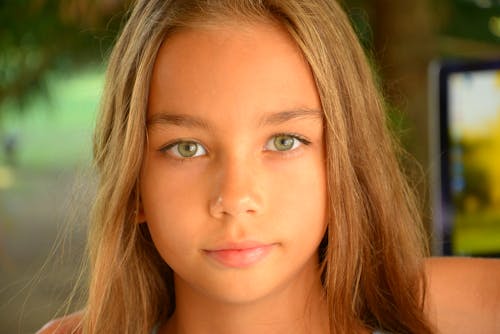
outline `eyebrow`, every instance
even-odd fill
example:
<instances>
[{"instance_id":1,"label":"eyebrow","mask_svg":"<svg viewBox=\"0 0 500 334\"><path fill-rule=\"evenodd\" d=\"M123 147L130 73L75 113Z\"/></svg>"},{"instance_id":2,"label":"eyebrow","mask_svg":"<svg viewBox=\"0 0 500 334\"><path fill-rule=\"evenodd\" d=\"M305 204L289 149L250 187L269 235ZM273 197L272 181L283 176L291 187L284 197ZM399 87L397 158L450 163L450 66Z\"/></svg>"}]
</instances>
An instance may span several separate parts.
<instances>
[{"instance_id":1,"label":"eyebrow","mask_svg":"<svg viewBox=\"0 0 500 334\"><path fill-rule=\"evenodd\" d=\"M287 122L291 120L304 118L321 119L323 114L321 110L316 109L302 108L295 109L287 110L274 113L264 114L258 123L260 127L264 126L277 125Z\"/></svg>"},{"instance_id":2,"label":"eyebrow","mask_svg":"<svg viewBox=\"0 0 500 334\"><path fill-rule=\"evenodd\" d=\"M200 128L210 130L210 126L207 122L200 118L195 116L184 114L177 114L162 112L155 114L147 120L147 126L160 125L173 125L182 127L193 128Z\"/></svg>"},{"instance_id":3,"label":"eyebrow","mask_svg":"<svg viewBox=\"0 0 500 334\"><path fill-rule=\"evenodd\" d=\"M185 114L177 114L165 112L160 112L150 117L147 121L147 125L148 127L156 125L171 125L190 128L199 128L207 130L211 130L212 128L208 122L201 118L196 116ZM259 119L258 124L259 127L277 125L296 119L306 118L313 119L322 119L322 111L318 109L302 108L297 108L273 113L266 113Z\"/></svg>"}]
</instances>

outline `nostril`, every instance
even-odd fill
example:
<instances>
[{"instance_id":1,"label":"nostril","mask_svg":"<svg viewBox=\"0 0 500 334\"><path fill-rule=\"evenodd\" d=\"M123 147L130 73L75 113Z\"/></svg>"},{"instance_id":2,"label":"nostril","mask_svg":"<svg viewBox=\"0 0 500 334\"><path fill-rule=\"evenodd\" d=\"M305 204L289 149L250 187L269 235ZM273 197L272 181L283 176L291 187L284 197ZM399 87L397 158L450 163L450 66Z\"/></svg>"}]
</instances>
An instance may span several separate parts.
<instances>
[{"instance_id":1,"label":"nostril","mask_svg":"<svg viewBox=\"0 0 500 334\"><path fill-rule=\"evenodd\" d=\"M258 213L259 209L256 200L249 196L238 198L226 198L219 196L211 202L210 205L210 214L214 217L219 218L225 216L234 216L232 217L240 216L246 214L254 215Z\"/></svg>"},{"instance_id":2,"label":"nostril","mask_svg":"<svg viewBox=\"0 0 500 334\"><path fill-rule=\"evenodd\" d=\"M224 210L223 206L222 205L222 198L223 197L219 196L215 199L210 201L209 208L210 215L216 218L219 218L227 214Z\"/></svg>"}]
</instances>

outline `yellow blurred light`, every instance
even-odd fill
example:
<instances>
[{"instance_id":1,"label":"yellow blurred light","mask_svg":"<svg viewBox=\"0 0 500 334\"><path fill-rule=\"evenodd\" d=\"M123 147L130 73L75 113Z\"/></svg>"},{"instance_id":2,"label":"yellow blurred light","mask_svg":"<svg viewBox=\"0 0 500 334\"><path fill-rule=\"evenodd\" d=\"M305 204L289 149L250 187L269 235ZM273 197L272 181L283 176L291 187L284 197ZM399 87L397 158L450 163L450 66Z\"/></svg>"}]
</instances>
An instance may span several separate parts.
<instances>
[{"instance_id":1,"label":"yellow blurred light","mask_svg":"<svg viewBox=\"0 0 500 334\"><path fill-rule=\"evenodd\" d=\"M10 168L6 166L1 166L0 164L0 190L2 189L6 189L11 188L14 183L14 174Z\"/></svg>"},{"instance_id":2,"label":"yellow blurred light","mask_svg":"<svg viewBox=\"0 0 500 334\"><path fill-rule=\"evenodd\" d=\"M500 37L500 17L494 16L489 19L489 28L491 33L497 37Z\"/></svg>"}]
</instances>

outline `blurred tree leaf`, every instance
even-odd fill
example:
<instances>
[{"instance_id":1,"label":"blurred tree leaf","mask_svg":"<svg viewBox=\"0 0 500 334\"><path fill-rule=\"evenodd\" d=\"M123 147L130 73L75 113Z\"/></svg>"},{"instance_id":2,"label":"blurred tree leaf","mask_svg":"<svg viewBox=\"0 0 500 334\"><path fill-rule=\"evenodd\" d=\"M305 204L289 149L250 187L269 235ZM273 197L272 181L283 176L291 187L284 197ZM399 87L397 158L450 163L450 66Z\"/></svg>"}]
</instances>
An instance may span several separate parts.
<instances>
[{"instance_id":1,"label":"blurred tree leaf","mask_svg":"<svg viewBox=\"0 0 500 334\"><path fill-rule=\"evenodd\" d=\"M0 119L7 108L1 108L7 100L17 103L21 107L14 109L22 112L22 107L34 93L44 92L47 74L52 72L63 71L69 72L104 59L105 54L114 40L129 1L122 0L2 0L0 5Z\"/></svg>"},{"instance_id":2,"label":"blurred tree leaf","mask_svg":"<svg viewBox=\"0 0 500 334\"><path fill-rule=\"evenodd\" d=\"M496 0L440 0L433 3L435 10L439 11L439 16L440 34L449 36L494 44L500 44L500 2Z\"/></svg>"}]
</instances>

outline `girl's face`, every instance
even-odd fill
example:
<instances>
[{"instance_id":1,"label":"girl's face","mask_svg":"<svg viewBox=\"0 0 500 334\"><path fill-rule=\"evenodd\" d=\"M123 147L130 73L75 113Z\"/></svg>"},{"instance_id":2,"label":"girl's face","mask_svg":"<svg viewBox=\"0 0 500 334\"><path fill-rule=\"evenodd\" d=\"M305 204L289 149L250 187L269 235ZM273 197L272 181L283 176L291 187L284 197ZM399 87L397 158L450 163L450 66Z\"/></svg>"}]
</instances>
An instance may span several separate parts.
<instances>
[{"instance_id":1,"label":"girl's face","mask_svg":"<svg viewBox=\"0 0 500 334\"><path fill-rule=\"evenodd\" d=\"M292 289L304 289L304 284L319 281L317 249L326 229L326 184L321 106L312 73L298 48L286 32L277 26L262 24L239 26L235 23L215 28L184 30L168 37L158 53L151 82L147 119L148 144L140 181L142 206L139 219L147 223L157 250L174 271L176 295L202 296L233 303L247 302Z\"/></svg>"}]
</instances>

